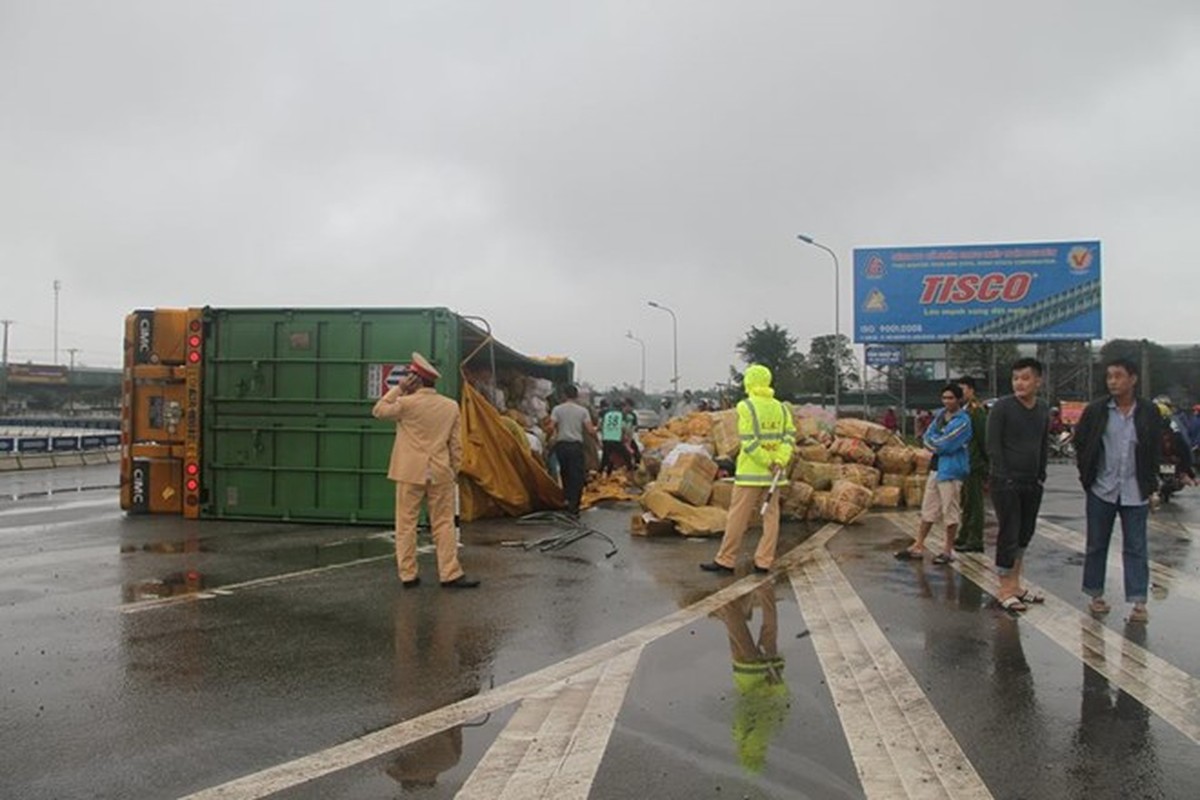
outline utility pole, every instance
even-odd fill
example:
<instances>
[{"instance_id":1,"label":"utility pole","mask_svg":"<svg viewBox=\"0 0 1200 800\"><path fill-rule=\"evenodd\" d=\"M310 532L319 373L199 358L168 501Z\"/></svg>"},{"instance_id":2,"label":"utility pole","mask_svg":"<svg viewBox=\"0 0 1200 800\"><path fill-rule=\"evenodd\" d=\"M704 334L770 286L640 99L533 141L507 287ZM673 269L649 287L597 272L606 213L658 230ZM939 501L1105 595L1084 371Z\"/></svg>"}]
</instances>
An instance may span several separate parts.
<instances>
[{"instance_id":1,"label":"utility pole","mask_svg":"<svg viewBox=\"0 0 1200 800\"><path fill-rule=\"evenodd\" d=\"M53 282L54 298L54 321L53 342L54 364L59 365L59 295L61 287L61 281L55 278Z\"/></svg>"},{"instance_id":2,"label":"utility pole","mask_svg":"<svg viewBox=\"0 0 1200 800\"><path fill-rule=\"evenodd\" d=\"M7 411L8 397L8 352L9 328L14 322L6 319L0 321L0 325L3 325L3 342L2 353L3 379L0 383L0 410Z\"/></svg>"},{"instance_id":3,"label":"utility pole","mask_svg":"<svg viewBox=\"0 0 1200 800\"><path fill-rule=\"evenodd\" d=\"M75 380L74 372L75 368L75 354L79 352L79 348L67 348L70 360L68 376L68 410L70 414L74 415L74 402Z\"/></svg>"}]
</instances>

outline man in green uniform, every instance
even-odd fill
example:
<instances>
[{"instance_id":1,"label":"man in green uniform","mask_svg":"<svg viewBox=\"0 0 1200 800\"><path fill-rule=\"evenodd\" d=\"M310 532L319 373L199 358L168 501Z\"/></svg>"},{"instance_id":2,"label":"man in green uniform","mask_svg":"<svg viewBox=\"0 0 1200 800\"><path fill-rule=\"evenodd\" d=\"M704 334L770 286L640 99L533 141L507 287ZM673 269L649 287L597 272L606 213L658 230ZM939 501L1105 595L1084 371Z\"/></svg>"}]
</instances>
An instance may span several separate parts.
<instances>
[{"instance_id":1,"label":"man in green uniform","mask_svg":"<svg viewBox=\"0 0 1200 800\"><path fill-rule=\"evenodd\" d=\"M959 552L983 552L984 505L983 487L989 468L986 444L987 410L976 396L976 381L971 376L962 376L955 381L963 391L964 407L971 419L973 435L969 445L970 471L962 486L961 493L962 523L954 544L954 549Z\"/></svg>"}]
</instances>

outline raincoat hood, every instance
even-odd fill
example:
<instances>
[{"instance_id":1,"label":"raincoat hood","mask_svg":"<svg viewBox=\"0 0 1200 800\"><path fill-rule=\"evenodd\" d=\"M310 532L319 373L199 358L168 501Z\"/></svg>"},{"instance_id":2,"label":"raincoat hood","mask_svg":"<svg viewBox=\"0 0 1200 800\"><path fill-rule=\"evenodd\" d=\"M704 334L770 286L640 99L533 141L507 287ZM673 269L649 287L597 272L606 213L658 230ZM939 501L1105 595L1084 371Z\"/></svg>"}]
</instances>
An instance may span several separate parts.
<instances>
[{"instance_id":1,"label":"raincoat hood","mask_svg":"<svg viewBox=\"0 0 1200 800\"><path fill-rule=\"evenodd\" d=\"M759 364L753 364L746 371L743 378L743 383L746 393L751 396L760 397L773 397L774 393L771 387L772 375L768 368Z\"/></svg>"}]
</instances>

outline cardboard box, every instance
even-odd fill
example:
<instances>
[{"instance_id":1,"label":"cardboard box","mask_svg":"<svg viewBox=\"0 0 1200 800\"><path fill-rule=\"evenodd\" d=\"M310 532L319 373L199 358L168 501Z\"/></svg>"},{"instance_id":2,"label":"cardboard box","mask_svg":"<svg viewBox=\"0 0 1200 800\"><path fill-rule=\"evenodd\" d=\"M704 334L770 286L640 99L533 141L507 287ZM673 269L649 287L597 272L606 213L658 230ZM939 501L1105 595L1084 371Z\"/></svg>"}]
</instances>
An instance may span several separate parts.
<instances>
[{"instance_id":1,"label":"cardboard box","mask_svg":"<svg viewBox=\"0 0 1200 800\"><path fill-rule=\"evenodd\" d=\"M705 454L699 453L683 453L677 457L674 463L663 470L668 473L680 473L691 472L698 478L711 482L716 478L718 467L714 460Z\"/></svg>"},{"instance_id":2,"label":"cardboard box","mask_svg":"<svg viewBox=\"0 0 1200 800\"><path fill-rule=\"evenodd\" d=\"M660 476L658 483L659 488L677 498L694 506L706 506L711 495L713 483L711 479L706 479L699 475L693 470L678 472L673 470Z\"/></svg>"},{"instance_id":3,"label":"cardboard box","mask_svg":"<svg viewBox=\"0 0 1200 800\"><path fill-rule=\"evenodd\" d=\"M713 483L709 504L727 510L730 508L734 484L732 479L723 479Z\"/></svg>"},{"instance_id":4,"label":"cardboard box","mask_svg":"<svg viewBox=\"0 0 1200 800\"><path fill-rule=\"evenodd\" d=\"M675 522L668 520L660 519L649 511L634 515L631 521L631 532L635 535L649 537L675 535L677 532Z\"/></svg>"}]
</instances>

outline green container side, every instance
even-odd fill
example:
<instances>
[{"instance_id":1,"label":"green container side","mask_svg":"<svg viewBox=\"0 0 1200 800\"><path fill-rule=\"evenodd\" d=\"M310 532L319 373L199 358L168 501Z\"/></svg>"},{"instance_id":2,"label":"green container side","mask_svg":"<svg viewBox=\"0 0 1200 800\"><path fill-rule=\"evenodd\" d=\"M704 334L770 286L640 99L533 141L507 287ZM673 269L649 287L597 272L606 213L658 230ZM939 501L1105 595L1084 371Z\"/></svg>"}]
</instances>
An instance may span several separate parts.
<instances>
[{"instance_id":1,"label":"green container side","mask_svg":"<svg viewBox=\"0 0 1200 800\"><path fill-rule=\"evenodd\" d=\"M202 478L205 491L201 517L388 524L393 520L394 487L385 475L394 434L393 424L374 420L368 383L372 365L408 363L414 350L423 353L442 373L437 390L457 399L461 381L458 365L463 356L460 318L445 308L424 309L206 309Z\"/></svg>"}]
</instances>

